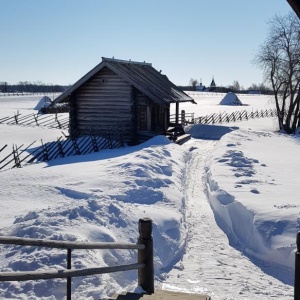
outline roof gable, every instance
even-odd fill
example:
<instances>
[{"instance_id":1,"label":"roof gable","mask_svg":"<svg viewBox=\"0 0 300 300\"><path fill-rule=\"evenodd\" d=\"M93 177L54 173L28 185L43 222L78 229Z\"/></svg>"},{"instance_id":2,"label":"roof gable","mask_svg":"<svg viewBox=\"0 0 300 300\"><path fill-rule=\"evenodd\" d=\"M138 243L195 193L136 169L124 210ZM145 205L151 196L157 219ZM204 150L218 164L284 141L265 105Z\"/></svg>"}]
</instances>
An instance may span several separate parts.
<instances>
[{"instance_id":1,"label":"roof gable","mask_svg":"<svg viewBox=\"0 0 300 300\"><path fill-rule=\"evenodd\" d=\"M106 58L102 58L102 62L95 67L80 79L64 93L54 100L54 103L64 102L69 95L70 95L91 78L105 67L107 67L119 76L124 79L151 99L156 102L166 104L178 102L195 102L192 98L182 91L177 88L166 76L154 69L150 63L140 62L136 62L113 59Z\"/></svg>"},{"instance_id":2,"label":"roof gable","mask_svg":"<svg viewBox=\"0 0 300 300\"><path fill-rule=\"evenodd\" d=\"M300 0L287 0L287 1L295 12L300 19Z\"/></svg>"}]
</instances>

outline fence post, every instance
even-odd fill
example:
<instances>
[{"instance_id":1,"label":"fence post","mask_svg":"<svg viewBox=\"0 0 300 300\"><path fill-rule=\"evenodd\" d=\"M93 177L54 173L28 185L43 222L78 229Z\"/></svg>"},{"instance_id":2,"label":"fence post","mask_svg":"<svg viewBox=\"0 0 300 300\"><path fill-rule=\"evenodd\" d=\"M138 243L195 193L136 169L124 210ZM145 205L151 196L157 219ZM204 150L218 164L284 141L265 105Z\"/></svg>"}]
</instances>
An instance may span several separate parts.
<instances>
[{"instance_id":1,"label":"fence post","mask_svg":"<svg viewBox=\"0 0 300 300\"><path fill-rule=\"evenodd\" d=\"M14 148L14 144L13 147L13 155L15 163L15 167L20 168L21 168L20 160L18 152L18 150L19 149L16 144Z\"/></svg>"},{"instance_id":2,"label":"fence post","mask_svg":"<svg viewBox=\"0 0 300 300\"><path fill-rule=\"evenodd\" d=\"M34 119L37 126L39 126L38 121L38 115L33 114Z\"/></svg>"},{"instance_id":3,"label":"fence post","mask_svg":"<svg viewBox=\"0 0 300 300\"><path fill-rule=\"evenodd\" d=\"M300 300L300 231L299 233L298 231L296 240L297 250L295 254L295 272L294 289L294 300Z\"/></svg>"},{"instance_id":4,"label":"fence post","mask_svg":"<svg viewBox=\"0 0 300 300\"><path fill-rule=\"evenodd\" d=\"M67 277L67 300L71 300L71 283L72 279L71 277ZM71 252L72 250L68 248L67 251L67 269L71 270Z\"/></svg>"},{"instance_id":5,"label":"fence post","mask_svg":"<svg viewBox=\"0 0 300 300\"><path fill-rule=\"evenodd\" d=\"M145 249L138 251L138 263L145 263L145 268L138 268L138 283L146 292L150 294L154 293L154 275L153 254L153 250L152 227L152 220L148 218L139 219L139 233L138 244L145 244Z\"/></svg>"},{"instance_id":6,"label":"fence post","mask_svg":"<svg viewBox=\"0 0 300 300\"><path fill-rule=\"evenodd\" d=\"M16 124L18 124L18 120L19 112L16 112L18 113L14 115L15 120Z\"/></svg>"}]
</instances>

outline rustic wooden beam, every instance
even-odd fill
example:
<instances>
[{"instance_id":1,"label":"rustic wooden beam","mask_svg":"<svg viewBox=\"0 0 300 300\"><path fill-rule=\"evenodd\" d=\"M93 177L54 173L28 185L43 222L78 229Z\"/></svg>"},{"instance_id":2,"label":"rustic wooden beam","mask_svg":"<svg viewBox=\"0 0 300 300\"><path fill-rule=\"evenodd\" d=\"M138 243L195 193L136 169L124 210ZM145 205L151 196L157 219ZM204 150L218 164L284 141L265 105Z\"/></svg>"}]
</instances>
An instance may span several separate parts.
<instances>
[{"instance_id":1,"label":"rustic wooden beam","mask_svg":"<svg viewBox=\"0 0 300 300\"><path fill-rule=\"evenodd\" d=\"M29 246L34 246L54 248L69 249L134 249L138 250L145 249L144 245L129 243L102 242L97 242L93 243L91 242L70 242L62 241L44 240L40 239L22 238L16 237L0 236L0 244L9 244Z\"/></svg>"},{"instance_id":2,"label":"rustic wooden beam","mask_svg":"<svg viewBox=\"0 0 300 300\"><path fill-rule=\"evenodd\" d=\"M62 278L75 277L88 276L107 273L111 273L115 272L133 270L145 267L145 264L135 263L136 264L123 265L111 267L92 268L75 270L65 270L35 271L13 272L0 272L0 281L19 281L36 280L47 279Z\"/></svg>"}]
</instances>

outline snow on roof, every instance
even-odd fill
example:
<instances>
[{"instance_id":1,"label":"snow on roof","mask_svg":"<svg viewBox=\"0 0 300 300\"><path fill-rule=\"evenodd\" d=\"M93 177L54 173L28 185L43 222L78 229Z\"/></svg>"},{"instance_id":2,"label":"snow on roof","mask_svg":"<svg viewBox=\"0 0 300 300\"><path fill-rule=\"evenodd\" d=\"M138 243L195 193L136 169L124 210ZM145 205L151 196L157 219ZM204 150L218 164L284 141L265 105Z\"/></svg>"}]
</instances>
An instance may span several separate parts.
<instances>
[{"instance_id":1,"label":"snow on roof","mask_svg":"<svg viewBox=\"0 0 300 300\"><path fill-rule=\"evenodd\" d=\"M226 94L224 98L223 98L219 104L222 105L243 105L242 103L235 93L230 92Z\"/></svg>"}]
</instances>

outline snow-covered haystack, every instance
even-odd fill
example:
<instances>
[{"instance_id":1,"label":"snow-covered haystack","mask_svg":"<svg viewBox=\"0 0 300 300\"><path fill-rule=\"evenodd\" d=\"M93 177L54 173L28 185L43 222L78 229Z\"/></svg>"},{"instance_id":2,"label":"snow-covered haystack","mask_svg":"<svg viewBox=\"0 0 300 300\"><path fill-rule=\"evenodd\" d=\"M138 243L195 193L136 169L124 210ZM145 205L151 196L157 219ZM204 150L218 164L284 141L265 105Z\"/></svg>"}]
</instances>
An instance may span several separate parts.
<instances>
[{"instance_id":1,"label":"snow-covered haystack","mask_svg":"<svg viewBox=\"0 0 300 300\"><path fill-rule=\"evenodd\" d=\"M43 96L45 97L41 98L37 105L35 106L34 110L41 110L43 108L48 107L51 103L51 99L47 96Z\"/></svg>"},{"instance_id":2,"label":"snow-covered haystack","mask_svg":"<svg viewBox=\"0 0 300 300\"><path fill-rule=\"evenodd\" d=\"M226 94L224 98L223 98L219 104L220 105L243 105L242 103L235 93L230 92Z\"/></svg>"}]
</instances>

